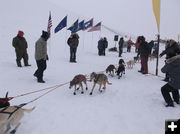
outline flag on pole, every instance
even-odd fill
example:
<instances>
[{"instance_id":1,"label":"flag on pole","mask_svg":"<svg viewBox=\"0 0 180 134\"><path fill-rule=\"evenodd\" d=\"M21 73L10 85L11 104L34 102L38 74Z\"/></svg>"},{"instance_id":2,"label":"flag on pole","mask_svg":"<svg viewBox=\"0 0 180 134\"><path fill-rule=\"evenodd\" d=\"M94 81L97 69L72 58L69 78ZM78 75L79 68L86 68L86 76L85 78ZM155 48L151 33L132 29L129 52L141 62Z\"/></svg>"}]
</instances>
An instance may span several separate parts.
<instances>
[{"instance_id":1,"label":"flag on pole","mask_svg":"<svg viewBox=\"0 0 180 134\"><path fill-rule=\"evenodd\" d=\"M78 19L71 25L73 26L71 26L66 30L70 30L72 34L73 33L76 33L78 30L78 26L79 22L78 24Z\"/></svg>"},{"instance_id":2,"label":"flag on pole","mask_svg":"<svg viewBox=\"0 0 180 134\"><path fill-rule=\"evenodd\" d=\"M153 8L153 10L156 20L158 31L159 34L160 32L160 0L152 0Z\"/></svg>"},{"instance_id":3,"label":"flag on pole","mask_svg":"<svg viewBox=\"0 0 180 134\"><path fill-rule=\"evenodd\" d=\"M84 23L84 30L85 30L93 26L93 18L88 21Z\"/></svg>"},{"instance_id":4,"label":"flag on pole","mask_svg":"<svg viewBox=\"0 0 180 134\"><path fill-rule=\"evenodd\" d=\"M78 30L76 31L84 30L84 20L80 21L82 22L79 22L78 26Z\"/></svg>"},{"instance_id":5,"label":"flag on pole","mask_svg":"<svg viewBox=\"0 0 180 134\"><path fill-rule=\"evenodd\" d=\"M49 17L48 22L47 31L49 34L50 36L51 32L52 22L51 16L51 12L49 12Z\"/></svg>"},{"instance_id":6,"label":"flag on pole","mask_svg":"<svg viewBox=\"0 0 180 134\"><path fill-rule=\"evenodd\" d=\"M65 27L67 26L67 16L65 16L57 26L54 30L55 34L56 33L61 30Z\"/></svg>"},{"instance_id":7,"label":"flag on pole","mask_svg":"<svg viewBox=\"0 0 180 134\"><path fill-rule=\"evenodd\" d=\"M87 32L100 31L101 29L101 22L98 23L94 26L90 28Z\"/></svg>"}]
</instances>

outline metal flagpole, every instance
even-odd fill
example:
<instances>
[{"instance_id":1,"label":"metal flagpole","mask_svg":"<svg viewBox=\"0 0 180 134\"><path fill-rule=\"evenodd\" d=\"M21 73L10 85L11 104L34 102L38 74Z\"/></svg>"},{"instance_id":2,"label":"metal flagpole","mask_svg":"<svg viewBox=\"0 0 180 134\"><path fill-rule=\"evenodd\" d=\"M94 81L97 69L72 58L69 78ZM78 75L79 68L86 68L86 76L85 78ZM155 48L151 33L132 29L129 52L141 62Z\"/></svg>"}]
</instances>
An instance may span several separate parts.
<instances>
[{"instance_id":1,"label":"metal flagpole","mask_svg":"<svg viewBox=\"0 0 180 134\"><path fill-rule=\"evenodd\" d=\"M67 26L66 24L66 28L65 39L65 50L66 52L67 43L66 45L67 37Z\"/></svg>"},{"instance_id":2,"label":"metal flagpole","mask_svg":"<svg viewBox=\"0 0 180 134\"><path fill-rule=\"evenodd\" d=\"M92 38L91 47L91 51L93 47L93 31L92 34Z\"/></svg>"},{"instance_id":3,"label":"metal flagpole","mask_svg":"<svg viewBox=\"0 0 180 134\"><path fill-rule=\"evenodd\" d=\"M160 34L156 35L158 36L157 43L157 54L156 67L156 77L158 74L158 69L159 57L159 48L160 38Z\"/></svg>"},{"instance_id":4,"label":"metal flagpole","mask_svg":"<svg viewBox=\"0 0 180 134\"><path fill-rule=\"evenodd\" d=\"M67 39L67 24L66 22L66 27L65 40L65 53L66 51L67 43L66 45ZM69 16L67 15L66 15L67 17Z\"/></svg>"},{"instance_id":5,"label":"metal flagpole","mask_svg":"<svg viewBox=\"0 0 180 134\"><path fill-rule=\"evenodd\" d=\"M85 37L85 32L83 30L83 49L84 51L84 47Z\"/></svg>"}]
</instances>

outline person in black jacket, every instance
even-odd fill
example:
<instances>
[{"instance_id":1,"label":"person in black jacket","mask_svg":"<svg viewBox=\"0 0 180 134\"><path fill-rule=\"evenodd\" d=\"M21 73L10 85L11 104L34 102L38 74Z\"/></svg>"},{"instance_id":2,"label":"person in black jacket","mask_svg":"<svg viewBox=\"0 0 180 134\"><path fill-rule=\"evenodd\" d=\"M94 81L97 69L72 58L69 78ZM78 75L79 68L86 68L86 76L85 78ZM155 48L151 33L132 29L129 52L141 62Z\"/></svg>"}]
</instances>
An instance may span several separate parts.
<instances>
[{"instance_id":1,"label":"person in black jacket","mask_svg":"<svg viewBox=\"0 0 180 134\"><path fill-rule=\"evenodd\" d=\"M173 57L172 57L166 60L166 64L164 66L161 70L163 73L168 73L169 75L169 79L168 83L164 85L161 89L161 92L167 104L166 107L174 107L173 99L177 104L180 104L179 99L179 91L178 91L180 88L180 55L178 55ZM172 99L169 93L170 92L172 92L173 100Z\"/></svg>"},{"instance_id":2,"label":"person in black jacket","mask_svg":"<svg viewBox=\"0 0 180 134\"><path fill-rule=\"evenodd\" d=\"M119 57L122 57L123 47L124 41L123 37L121 37L118 44L119 44Z\"/></svg>"},{"instance_id":3,"label":"person in black jacket","mask_svg":"<svg viewBox=\"0 0 180 134\"><path fill-rule=\"evenodd\" d=\"M108 42L106 37L104 37L103 42L103 48L102 55L106 56L105 55L105 51L108 46Z\"/></svg>"},{"instance_id":4,"label":"person in black jacket","mask_svg":"<svg viewBox=\"0 0 180 134\"><path fill-rule=\"evenodd\" d=\"M103 43L103 38L101 38L98 42L98 47L97 45L98 49L98 54L99 56L103 55L103 48L104 50Z\"/></svg>"},{"instance_id":5,"label":"person in black jacket","mask_svg":"<svg viewBox=\"0 0 180 134\"><path fill-rule=\"evenodd\" d=\"M72 33L67 42L68 46L69 44L70 50L70 62L75 62L76 64L76 55L77 49L79 42L79 35L76 33Z\"/></svg>"},{"instance_id":6,"label":"person in black jacket","mask_svg":"<svg viewBox=\"0 0 180 134\"><path fill-rule=\"evenodd\" d=\"M180 54L180 49L176 41L172 40L168 41L167 41L165 50L161 52L163 53L160 54L160 58L161 57L166 54L166 59L170 58L177 55L178 54ZM164 81L168 81L169 79L168 73L167 72L164 80Z\"/></svg>"},{"instance_id":7,"label":"person in black jacket","mask_svg":"<svg viewBox=\"0 0 180 134\"><path fill-rule=\"evenodd\" d=\"M139 43L140 43L138 55L140 55L141 61L141 69L137 72L141 72L143 74L147 74L148 72L148 60L149 50L149 46L147 42L145 41L145 37L144 36L140 36L139 38L138 36Z\"/></svg>"}]
</instances>

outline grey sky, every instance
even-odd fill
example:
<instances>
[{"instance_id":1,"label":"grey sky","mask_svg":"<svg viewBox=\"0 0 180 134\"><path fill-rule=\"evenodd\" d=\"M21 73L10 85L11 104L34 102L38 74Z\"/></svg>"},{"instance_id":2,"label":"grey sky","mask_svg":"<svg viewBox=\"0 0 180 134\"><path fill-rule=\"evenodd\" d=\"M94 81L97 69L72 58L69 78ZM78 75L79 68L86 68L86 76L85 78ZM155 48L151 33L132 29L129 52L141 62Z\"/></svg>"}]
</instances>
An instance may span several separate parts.
<instances>
[{"instance_id":1,"label":"grey sky","mask_svg":"<svg viewBox=\"0 0 180 134\"><path fill-rule=\"evenodd\" d=\"M103 22L103 24L118 30L119 31L123 32L127 32L136 35L141 35L143 34L149 38L154 38L157 33L157 30L155 18L152 9L152 0L88 0L48 0L55 3L67 10L71 11L76 14L80 17L88 19L89 18L94 17L96 22L101 21ZM177 35L180 34L180 0L161 0L161 14L160 33L162 37L171 38L177 39Z\"/></svg>"}]
</instances>

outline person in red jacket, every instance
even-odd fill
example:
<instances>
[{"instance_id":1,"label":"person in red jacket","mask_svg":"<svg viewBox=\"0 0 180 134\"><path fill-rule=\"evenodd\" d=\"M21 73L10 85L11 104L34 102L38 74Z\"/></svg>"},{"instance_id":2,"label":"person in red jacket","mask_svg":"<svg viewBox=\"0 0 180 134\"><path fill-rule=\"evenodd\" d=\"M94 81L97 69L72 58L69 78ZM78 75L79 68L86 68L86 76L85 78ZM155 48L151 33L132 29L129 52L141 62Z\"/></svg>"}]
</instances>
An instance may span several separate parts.
<instances>
[{"instance_id":1,"label":"person in red jacket","mask_svg":"<svg viewBox=\"0 0 180 134\"><path fill-rule=\"evenodd\" d=\"M127 42L127 46L128 44L127 48L127 52L131 52L131 46L134 44L130 38Z\"/></svg>"}]
</instances>

